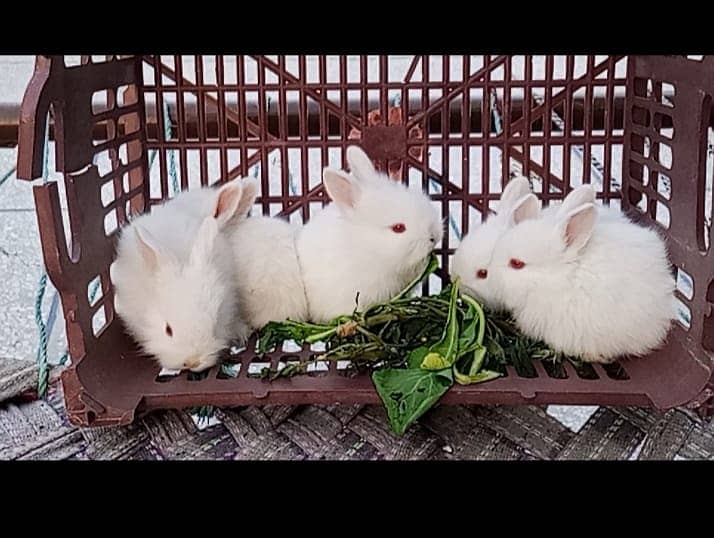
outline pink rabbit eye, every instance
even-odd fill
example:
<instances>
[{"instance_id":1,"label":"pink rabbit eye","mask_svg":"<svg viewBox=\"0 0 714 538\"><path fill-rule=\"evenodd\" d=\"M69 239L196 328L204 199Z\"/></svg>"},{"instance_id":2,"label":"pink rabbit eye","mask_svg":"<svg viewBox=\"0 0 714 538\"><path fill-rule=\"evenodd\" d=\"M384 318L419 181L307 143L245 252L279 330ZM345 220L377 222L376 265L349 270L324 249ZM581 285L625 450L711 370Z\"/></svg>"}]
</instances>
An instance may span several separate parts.
<instances>
[{"instance_id":1,"label":"pink rabbit eye","mask_svg":"<svg viewBox=\"0 0 714 538\"><path fill-rule=\"evenodd\" d=\"M510 260L509 265L514 269L521 269L526 265L523 261L514 258Z\"/></svg>"},{"instance_id":2,"label":"pink rabbit eye","mask_svg":"<svg viewBox=\"0 0 714 538\"><path fill-rule=\"evenodd\" d=\"M174 336L173 335L173 331L170 325L168 324L166 324L165 329L166 334L170 337Z\"/></svg>"},{"instance_id":3,"label":"pink rabbit eye","mask_svg":"<svg viewBox=\"0 0 714 538\"><path fill-rule=\"evenodd\" d=\"M401 223L397 223L391 226L391 228L394 233L403 233L407 230L405 224Z\"/></svg>"},{"instance_id":4,"label":"pink rabbit eye","mask_svg":"<svg viewBox=\"0 0 714 538\"><path fill-rule=\"evenodd\" d=\"M488 275L488 271L485 269L479 269L476 273L477 278L482 279L486 279Z\"/></svg>"}]
</instances>

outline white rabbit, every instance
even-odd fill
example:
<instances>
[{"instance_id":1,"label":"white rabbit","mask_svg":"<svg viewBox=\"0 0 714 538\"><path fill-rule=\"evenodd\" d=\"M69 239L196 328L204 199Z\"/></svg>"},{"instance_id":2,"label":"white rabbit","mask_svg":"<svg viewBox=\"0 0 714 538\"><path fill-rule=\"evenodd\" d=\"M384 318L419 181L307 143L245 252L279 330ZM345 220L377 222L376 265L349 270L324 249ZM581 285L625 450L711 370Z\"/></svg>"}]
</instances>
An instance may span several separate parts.
<instances>
[{"instance_id":1,"label":"white rabbit","mask_svg":"<svg viewBox=\"0 0 714 538\"><path fill-rule=\"evenodd\" d=\"M115 309L130 333L145 351L155 357L164 369L201 371L217 363L219 351L227 346L232 339L245 340L249 329L237 316L237 293L235 288L233 251L224 232L239 223L249 210L255 197L255 188L244 188L240 179L216 189L208 188L186 193L166 202L149 213L137 217L120 232L116 259L109 270L115 293Z\"/></svg>"},{"instance_id":2,"label":"white rabbit","mask_svg":"<svg viewBox=\"0 0 714 538\"><path fill-rule=\"evenodd\" d=\"M296 250L295 239L299 228L282 219L257 216L246 219L230 233L230 238L235 254L236 269L235 273L240 305L241 314L252 330L260 329L270 321L282 321L288 318L297 321L306 320L308 315L307 304Z\"/></svg>"},{"instance_id":3,"label":"white rabbit","mask_svg":"<svg viewBox=\"0 0 714 538\"><path fill-rule=\"evenodd\" d=\"M471 295L493 310L502 310L504 306L499 299L500 295L494 286L493 279L489 277L488 269L494 249L499 238L514 224L515 220L520 220L523 216L514 214L515 206L529 195L538 202L532 192L527 178L520 176L510 180L503 190L501 197L497 214L491 215L481 224L464 236L452 259L452 275L460 277L461 286Z\"/></svg>"},{"instance_id":4,"label":"white rabbit","mask_svg":"<svg viewBox=\"0 0 714 538\"><path fill-rule=\"evenodd\" d=\"M523 220L535 218L550 218L555 216L565 204L572 208L587 202L595 202L596 198L595 192L590 185L583 185L572 191L562 204L551 204L541 211L541 204L531 191L528 179L523 176L519 176L510 180L504 189L500 201L498 213L490 216L487 220L471 231L463 238L452 259L452 274L460 277L462 288L492 310L504 310L505 306L501 299L502 291L495 286L494 279L489 277L488 269L496 244L501 236L513 226ZM601 218L624 219L619 209L603 206L600 210Z\"/></svg>"},{"instance_id":5,"label":"white rabbit","mask_svg":"<svg viewBox=\"0 0 714 538\"><path fill-rule=\"evenodd\" d=\"M391 298L423 270L430 253L443 237L443 225L438 212L425 193L414 190L376 171L368 156L359 147L351 146L345 151L351 174L328 168L323 171L323 181L328 194L333 202L308 222L298 234L297 246L308 303L310 318L317 322L324 322L339 315L350 314L356 307L356 297L359 292L359 309L363 310L376 303Z\"/></svg>"},{"instance_id":6,"label":"white rabbit","mask_svg":"<svg viewBox=\"0 0 714 538\"><path fill-rule=\"evenodd\" d=\"M600 208L590 201L596 197L592 187L584 186L572 192L558 209L548 216L538 219L539 205L528 196L513 210L523 215L523 221L510 228L497 243L488 271L501 295L501 301L513 314L519 327L525 334L544 341L555 349L588 361L607 363L623 356L642 356L662 345L677 312L673 293L675 285L664 242L656 231L636 225L614 209Z\"/></svg>"}]
</instances>

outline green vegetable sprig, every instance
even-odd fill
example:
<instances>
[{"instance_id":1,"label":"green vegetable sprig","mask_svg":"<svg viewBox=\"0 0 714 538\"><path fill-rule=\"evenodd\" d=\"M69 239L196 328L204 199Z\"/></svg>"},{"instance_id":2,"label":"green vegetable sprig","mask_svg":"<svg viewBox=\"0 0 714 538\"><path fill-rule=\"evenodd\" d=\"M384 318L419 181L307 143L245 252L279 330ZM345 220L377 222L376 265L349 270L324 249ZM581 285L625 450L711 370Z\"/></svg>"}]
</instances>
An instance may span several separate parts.
<instances>
[{"instance_id":1,"label":"green vegetable sprig","mask_svg":"<svg viewBox=\"0 0 714 538\"><path fill-rule=\"evenodd\" d=\"M429 297L408 297L414 288L438 268L438 259L432 254L422 274L411 282L398 294L388 302L375 305L363 312L355 311L350 315L339 316L324 324L289 320L282 322L270 322L259 332L258 353L265 353L278 348L287 340L293 340L299 345L324 342L327 348L325 353L319 356L319 360L351 360L358 369L367 365L386 361L390 363L403 362L406 356L404 352L422 340L426 341L433 337L434 329L441 330L446 306L439 296ZM299 373L299 368L292 371Z\"/></svg>"},{"instance_id":2,"label":"green vegetable sprig","mask_svg":"<svg viewBox=\"0 0 714 538\"><path fill-rule=\"evenodd\" d=\"M291 339L299 345L323 342L326 350L314 358L313 362L328 360L349 361L354 371L371 371L373 383L385 406L394 432L401 436L411 424L430 408L456 383L465 385L490 381L504 374L507 365L513 365L520 375L535 376L532 360L548 360L558 367L565 358L541 342L526 337L518 331L512 318L507 313L485 311L477 301L460 291L458 277L434 296L411 296L414 289L437 269L439 262L433 253L423 273L389 301L375 305L362 312L356 310L350 315L343 315L323 324L296 321L270 322L259 332L258 353L265 353L278 348L286 341ZM279 370L264 368L261 375L268 379L297 375L305 372L310 362L290 364Z\"/></svg>"},{"instance_id":3,"label":"green vegetable sprig","mask_svg":"<svg viewBox=\"0 0 714 538\"><path fill-rule=\"evenodd\" d=\"M393 429L397 435L402 435L410 425L439 400L455 382L466 385L490 380L501 376L499 372L482 369L486 350L483 344L486 320L483 310L475 300L459 294L459 280L457 276L450 288L448 313L441 339L428 346L419 346L409 353L406 368L384 368L373 372L372 377L375 387L386 408ZM466 311L461 313L458 306L466 304Z\"/></svg>"}]
</instances>

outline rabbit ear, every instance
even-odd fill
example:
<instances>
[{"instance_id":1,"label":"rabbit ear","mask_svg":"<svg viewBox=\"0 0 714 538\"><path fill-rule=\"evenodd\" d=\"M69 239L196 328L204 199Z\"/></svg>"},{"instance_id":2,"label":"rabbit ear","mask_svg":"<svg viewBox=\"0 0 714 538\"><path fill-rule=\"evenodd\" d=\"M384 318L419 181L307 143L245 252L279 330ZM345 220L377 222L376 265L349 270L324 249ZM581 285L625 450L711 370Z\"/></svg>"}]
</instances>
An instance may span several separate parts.
<instances>
[{"instance_id":1,"label":"rabbit ear","mask_svg":"<svg viewBox=\"0 0 714 538\"><path fill-rule=\"evenodd\" d=\"M511 213L510 224L515 225L526 220L539 218L541 206L537 197L532 192L522 197L515 205Z\"/></svg>"},{"instance_id":2,"label":"rabbit ear","mask_svg":"<svg viewBox=\"0 0 714 538\"><path fill-rule=\"evenodd\" d=\"M155 271L161 265L172 261L172 257L160 246L154 236L146 228L137 225L133 226L137 241L139 251L142 259L150 271Z\"/></svg>"},{"instance_id":3,"label":"rabbit ear","mask_svg":"<svg viewBox=\"0 0 714 538\"><path fill-rule=\"evenodd\" d=\"M346 173L329 168L325 168L323 172L323 182L331 200L333 200L340 210L348 210L354 208L357 202L360 192L360 188L354 182L350 180Z\"/></svg>"},{"instance_id":4,"label":"rabbit ear","mask_svg":"<svg viewBox=\"0 0 714 538\"><path fill-rule=\"evenodd\" d=\"M247 217L258 195L258 188L257 181L253 178L247 177L241 180L243 188L235 215L239 218Z\"/></svg>"},{"instance_id":5,"label":"rabbit ear","mask_svg":"<svg viewBox=\"0 0 714 538\"><path fill-rule=\"evenodd\" d=\"M573 210L587 203L596 203L596 191L589 183L576 188L567 195L557 213L558 217L564 217Z\"/></svg>"},{"instance_id":6,"label":"rabbit ear","mask_svg":"<svg viewBox=\"0 0 714 538\"><path fill-rule=\"evenodd\" d=\"M346 151L346 159L350 169L350 171L357 179L362 180L369 177L374 174L376 171L372 162L366 153L358 146L349 146Z\"/></svg>"},{"instance_id":7,"label":"rabbit ear","mask_svg":"<svg viewBox=\"0 0 714 538\"><path fill-rule=\"evenodd\" d=\"M221 228L231 222L246 215L255 197L256 193L255 187L246 189L247 182L239 179L230 182L224 185L219 188L213 215Z\"/></svg>"},{"instance_id":8,"label":"rabbit ear","mask_svg":"<svg viewBox=\"0 0 714 538\"><path fill-rule=\"evenodd\" d=\"M189 258L189 263L193 265L200 265L211 259L216 238L219 231L219 225L216 218L208 218L204 219L199 229L192 247Z\"/></svg>"},{"instance_id":9,"label":"rabbit ear","mask_svg":"<svg viewBox=\"0 0 714 538\"><path fill-rule=\"evenodd\" d=\"M528 179L522 176L518 176L518 177L511 179L505 187L500 198L500 208L499 212L505 212L512 207L526 195L531 193L530 183L529 183Z\"/></svg>"},{"instance_id":10,"label":"rabbit ear","mask_svg":"<svg viewBox=\"0 0 714 538\"><path fill-rule=\"evenodd\" d=\"M597 218L597 209L594 203L586 203L576 208L566 215L559 226L562 239L565 243L567 248L578 250L585 246L592 235Z\"/></svg>"}]
</instances>

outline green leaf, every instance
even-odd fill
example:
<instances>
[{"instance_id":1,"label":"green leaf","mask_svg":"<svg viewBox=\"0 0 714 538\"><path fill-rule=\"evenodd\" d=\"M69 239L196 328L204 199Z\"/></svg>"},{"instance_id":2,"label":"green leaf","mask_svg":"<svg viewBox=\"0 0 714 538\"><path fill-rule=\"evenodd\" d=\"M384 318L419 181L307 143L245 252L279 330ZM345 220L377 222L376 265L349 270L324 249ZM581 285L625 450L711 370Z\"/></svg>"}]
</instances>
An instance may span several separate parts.
<instances>
[{"instance_id":1,"label":"green leaf","mask_svg":"<svg viewBox=\"0 0 714 538\"><path fill-rule=\"evenodd\" d=\"M491 380L500 377L501 373L488 370L483 370L474 375L468 375L460 373L454 369L454 374L456 382L462 385L467 385L479 383Z\"/></svg>"},{"instance_id":2,"label":"green leaf","mask_svg":"<svg viewBox=\"0 0 714 538\"><path fill-rule=\"evenodd\" d=\"M431 346L428 351L439 354L444 358L448 365L452 365L455 362L458 350L458 343L459 331L457 315L457 302L459 283L459 279L457 276L452 285L450 293L449 310L445 328L441 340Z\"/></svg>"},{"instance_id":3,"label":"green leaf","mask_svg":"<svg viewBox=\"0 0 714 538\"><path fill-rule=\"evenodd\" d=\"M421 369L432 370L442 370L451 366L451 363L444 357L438 353L434 352L429 352L424 358L420 365Z\"/></svg>"},{"instance_id":4,"label":"green leaf","mask_svg":"<svg viewBox=\"0 0 714 538\"><path fill-rule=\"evenodd\" d=\"M473 361L469 370L469 375L474 376L480 371L483 365L484 359L486 355L486 348L482 346L473 351L474 356Z\"/></svg>"},{"instance_id":5,"label":"green leaf","mask_svg":"<svg viewBox=\"0 0 714 538\"><path fill-rule=\"evenodd\" d=\"M471 354L483 347L481 344L475 343L473 343L468 346L464 348L459 348L458 354L457 357L459 359L463 357Z\"/></svg>"},{"instance_id":6,"label":"green leaf","mask_svg":"<svg viewBox=\"0 0 714 538\"><path fill-rule=\"evenodd\" d=\"M454 379L454 373L453 373L455 369L452 367L450 367L445 369L433 372L438 376L444 379L452 386Z\"/></svg>"},{"instance_id":7,"label":"green leaf","mask_svg":"<svg viewBox=\"0 0 714 538\"><path fill-rule=\"evenodd\" d=\"M467 311L462 321L462 325L459 338L459 352L461 355L461 350L473 344L476 337L476 330L478 326L479 320L477 316L476 308L471 304L467 302L468 306Z\"/></svg>"},{"instance_id":8,"label":"green leaf","mask_svg":"<svg viewBox=\"0 0 714 538\"><path fill-rule=\"evenodd\" d=\"M449 379L450 373L446 375L440 372L433 372L420 369L394 369L388 368L373 372L372 377L375 387L386 408L393 431L399 436L403 435L407 428L432 406L445 394L454 382Z\"/></svg>"},{"instance_id":9,"label":"green leaf","mask_svg":"<svg viewBox=\"0 0 714 538\"><path fill-rule=\"evenodd\" d=\"M479 303L468 295L464 294L460 298L469 305L469 311L473 310L475 313L475 322L471 322L474 332L476 327L478 327L478 334L475 335L475 342L482 345L486 327L486 318L483 309ZM469 331L472 329L469 326Z\"/></svg>"},{"instance_id":10,"label":"green leaf","mask_svg":"<svg viewBox=\"0 0 714 538\"><path fill-rule=\"evenodd\" d=\"M460 384L469 384L489 379L484 379L479 375L487 353L486 347L478 344L472 344L464 355L472 354L472 357L468 357L463 361L459 361L454 366L454 374ZM464 368L470 363L467 375L459 371L459 368ZM488 373L488 370L483 371Z\"/></svg>"},{"instance_id":11,"label":"green leaf","mask_svg":"<svg viewBox=\"0 0 714 538\"><path fill-rule=\"evenodd\" d=\"M275 322L271 321L260 330L258 344L258 353L264 353L274 349L278 349L285 340L293 340L300 345L305 337L315 330L311 324L287 320L282 322Z\"/></svg>"},{"instance_id":12,"label":"green leaf","mask_svg":"<svg viewBox=\"0 0 714 538\"><path fill-rule=\"evenodd\" d=\"M424 358L429 352L428 347L422 346L412 350L409 354L407 361L407 367L411 369L420 367Z\"/></svg>"}]
</instances>

